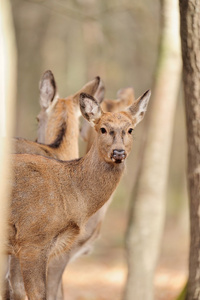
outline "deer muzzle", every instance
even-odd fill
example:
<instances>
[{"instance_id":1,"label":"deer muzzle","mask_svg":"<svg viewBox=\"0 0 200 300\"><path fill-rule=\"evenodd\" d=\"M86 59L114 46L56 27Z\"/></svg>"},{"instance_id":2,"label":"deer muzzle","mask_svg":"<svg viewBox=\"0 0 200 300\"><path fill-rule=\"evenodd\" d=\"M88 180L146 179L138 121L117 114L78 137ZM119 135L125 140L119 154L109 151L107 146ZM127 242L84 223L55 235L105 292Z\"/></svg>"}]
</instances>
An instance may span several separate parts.
<instances>
[{"instance_id":1,"label":"deer muzzle","mask_svg":"<svg viewBox=\"0 0 200 300\"><path fill-rule=\"evenodd\" d=\"M114 149L111 155L111 157L112 161L116 163L120 163L123 162L126 157L126 153L125 150L121 149Z\"/></svg>"}]
</instances>

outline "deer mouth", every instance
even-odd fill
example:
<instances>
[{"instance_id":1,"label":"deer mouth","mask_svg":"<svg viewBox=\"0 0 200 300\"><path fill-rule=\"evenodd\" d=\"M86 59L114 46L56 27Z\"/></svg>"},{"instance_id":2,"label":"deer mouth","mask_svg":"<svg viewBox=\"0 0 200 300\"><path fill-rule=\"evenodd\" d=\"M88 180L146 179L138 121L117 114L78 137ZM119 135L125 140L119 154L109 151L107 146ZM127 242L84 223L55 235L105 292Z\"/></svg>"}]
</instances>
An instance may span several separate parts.
<instances>
[{"instance_id":1,"label":"deer mouth","mask_svg":"<svg viewBox=\"0 0 200 300\"><path fill-rule=\"evenodd\" d=\"M114 149L111 155L111 158L114 163L118 164L122 163L125 159L126 158L126 154L125 151L120 149L120 150L115 149L115 151Z\"/></svg>"}]
</instances>

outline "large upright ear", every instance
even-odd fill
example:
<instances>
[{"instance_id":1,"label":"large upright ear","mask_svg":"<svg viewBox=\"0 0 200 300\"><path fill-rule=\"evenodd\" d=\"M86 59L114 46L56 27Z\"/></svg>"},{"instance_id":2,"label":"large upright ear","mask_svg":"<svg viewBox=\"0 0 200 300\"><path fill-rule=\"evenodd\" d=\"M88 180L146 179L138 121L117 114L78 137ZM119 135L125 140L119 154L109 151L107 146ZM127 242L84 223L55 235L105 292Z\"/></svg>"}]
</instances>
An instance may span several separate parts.
<instances>
[{"instance_id":1,"label":"large upright ear","mask_svg":"<svg viewBox=\"0 0 200 300\"><path fill-rule=\"evenodd\" d=\"M100 79L99 85L96 92L95 92L94 96L96 100L97 100L100 105L104 99L105 93L105 87L104 82Z\"/></svg>"},{"instance_id":2,"label":"large upright ear","mask_svg":"<svg viewBox=\"0 0 200 300\"><path fill-rule=\"evenodd\" d=\"M117 98L121 101L119 102L123 102L124 107L129 106L135 101L134 89L132 87L129 87L121 89L117 92Z\"/></svg>"},{"instance_id":3,"label":"large upright ear","mask_svg":"<svg viewBox=\"0 0 200 300\"><path fill-rule=\"evenodd\" d=\"M100 106L96 99L92 96L84 93L81 93L80 96L80 109L83 116L86 120L88 120L94 127L94 124L98 121L102 114L102 111Z\"/></svg>"},{"instance_id":4,"label":"large upright ear","mask_svg":"<svg viewBox=\"0 0 200 300\"><path fill-rule=\"evenodd\" d=\"M148 103L151 95L151 91L149 90L148 90L140 97L130 106L128 108L126 111L127 111L131 114L132 118L134 121L134 127L142 120L144 116L147 109Z\"/></svg>"},{"instance_id":5,"label":"large upright ear","mask_svg":"<svg viewBox=\"0 0 200 300\"><path fill-rule=\"evenodd\" d=\"M47 109L53 100L56 94L57 90L56 84L53 73L49 70L45 72L42 77L39 84L40 98L40 104L41 108Z\"/></svg>"},{"instance_id":6,"label":"large upright ear","mask_svg":"<svg viewBox=\"0 0 200 300\"><path fill-rule=\"evenodd\" d=\"M97 91L100 85L101 80L99 76L96 77L92 80L83 86L73 97L73 98L77 104L79 104L79 100L81 92L82 93L88 94L94 96Z\"/></svg>"}]
</instances>

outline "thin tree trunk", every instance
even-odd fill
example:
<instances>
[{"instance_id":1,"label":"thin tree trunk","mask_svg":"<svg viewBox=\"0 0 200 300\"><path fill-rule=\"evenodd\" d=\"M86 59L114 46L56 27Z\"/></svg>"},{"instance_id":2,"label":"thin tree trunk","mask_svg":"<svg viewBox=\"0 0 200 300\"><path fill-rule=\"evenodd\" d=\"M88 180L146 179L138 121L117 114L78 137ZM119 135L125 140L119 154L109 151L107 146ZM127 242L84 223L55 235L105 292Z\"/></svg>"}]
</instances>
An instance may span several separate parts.
<instances>
[{"instance_id":1,"label":"thin tree trunk","mask_svg":"<svg viewBox=\"0 0 200 300\"><path fill-rule=\"evenodd\" d=\"M132 196L132 204L126 241L127 245L128 263L128 275L124 300L131 300L135 299L142 300L150 300L154 299L154 274L159 252L165 216L165 203L169 164L176 102L180 84L181 70L181 61L180 52L178 14L178 1L172 0L163 0L161 4L162 14L160 50L154 89L152 95L153 99L151 105L151 109L148 121L149 122L146 142L140 172L138 177L136 189Z\"/></svg>"},{"instance_id":2,"label":"thin tree trunk","mask_svg":"<svg viewBox=\"0 0 200 300\"><path fill-rule=\"evenodd\" d=\"M180 3L181 29L182 52L183 66L183 76L185 99L186 118L187 126L188 161L188 167L187 171L188 177L188 188L190 203L190 233L191 237L189 263L189 278L187 292L187 300L191 300L200 299L200 0L181 0Z\"/></svg>"},{"instance_id":3,"label":"thin tree trunk","mask_svg":"<svg viewBox=\"0 0 200 300\"><path fill-rule=\"evenodd\" d=\"M11 9L9 0L1 0L0 5L0 39L1 43L0 52L0 91L1 95L0 108L0 179L0 193L1 197L0 204L0 289L2 292L2 279L5 268L5 257L3 254L5 251L4 247L6 240L6 224L7 218L8 198L9 192L6 178L9 172L9 167L8 154L10 151L9 147L10 145L9 138L11 134L13 127L14 107L15 103L16 89L16 50L15 45L14 30L13 26Z\"/></svg>"}]
</instances>

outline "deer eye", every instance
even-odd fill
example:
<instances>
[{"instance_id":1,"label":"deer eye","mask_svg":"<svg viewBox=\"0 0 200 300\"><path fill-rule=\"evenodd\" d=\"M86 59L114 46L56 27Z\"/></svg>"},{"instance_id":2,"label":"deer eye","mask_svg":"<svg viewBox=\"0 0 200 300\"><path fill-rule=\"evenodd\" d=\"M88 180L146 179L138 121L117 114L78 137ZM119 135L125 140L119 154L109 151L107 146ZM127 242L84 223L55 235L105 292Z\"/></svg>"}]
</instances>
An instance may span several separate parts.
<instances>
[{"instance_id":1,"label":"deer eye","mask_svg":"<svg viewBox=\"0 0 200 300\"><path fill-rule=\"evenodd\" d=\"M130 128L128 131L129 134L132 134L133 130L133 128Z\"/></svg>"},{"instance_id":2,"label":"deer eye","mask_svg":"<svg viewBox=\"0 0 200 300\"><path fill-rule=\"evenodd\" d=\"M107 132L105 128L101 127L103 128L100 128L101 133L104 134Z\"/></svg>"}]
</instances>

